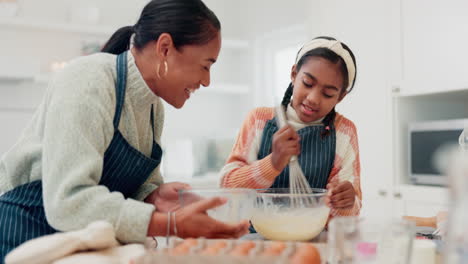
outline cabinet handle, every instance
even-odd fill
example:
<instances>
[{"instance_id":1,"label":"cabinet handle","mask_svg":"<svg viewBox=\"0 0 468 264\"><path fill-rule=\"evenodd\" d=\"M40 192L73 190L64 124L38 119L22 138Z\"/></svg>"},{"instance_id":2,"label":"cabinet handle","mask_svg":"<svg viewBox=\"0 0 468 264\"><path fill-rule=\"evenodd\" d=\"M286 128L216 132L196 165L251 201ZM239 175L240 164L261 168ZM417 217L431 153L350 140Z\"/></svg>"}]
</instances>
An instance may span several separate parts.
<instances>
[{"instance_id":1,"label":"cabinet handle","mask_svg":"<svg viewBox=\"0 0 468 264\"><path fill-rule=\"evenodd\" d=\"M392 92L395 93L399 93L400 91L400 86L396 85L392 86Z\"/></svg>"},{"instance_id":2,"label":"cabinet handle","mask_svg":"<svg viewBox=\"0 0 468 264\"><path fill-rule=\"evenodd\" d=\"M401 199L402 198L402 194L400 192L396 192L395 194L394 192L394 198Z\"/></svg>"},{"instance_id":3,"label":"cabinet handle","mask_svg":"<svg viewBox=\"0 0 468 264\"><path fill-rule=\"evenodd\" d=\"M378 193L379 196L385 197L387 195L387 191L383 190L379 190Z\"/></svg>"}]
</instances>

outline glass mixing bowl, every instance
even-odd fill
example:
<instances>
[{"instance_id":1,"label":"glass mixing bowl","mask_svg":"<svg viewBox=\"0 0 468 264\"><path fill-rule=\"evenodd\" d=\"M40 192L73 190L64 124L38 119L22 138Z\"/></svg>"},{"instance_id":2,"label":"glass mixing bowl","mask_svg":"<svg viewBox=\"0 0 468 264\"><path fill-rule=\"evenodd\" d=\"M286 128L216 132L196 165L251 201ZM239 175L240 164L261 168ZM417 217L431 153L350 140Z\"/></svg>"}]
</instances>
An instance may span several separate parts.
<instances>
[{"instance_id":1,"label":"glass mixing bowl","mask_svg":"<svg viewBox=\"0 0 468 264\"><path fill-rule=\"evenodd\" d=\"M251 217L256 195L256 191L254 189L234 188L220 188L218 189L199 189L183 190L179 191L179 199L181 206L186 206L202 199L206 199L216 197L223 197L227 198L227 202L223 205L209 210L207 211L208 215L220 221L231 223L237 223L242 220L249 220Z\"/></svg>"},{"instance_id":2,"label":"glass mixing bowl","mask_svg":"<svg viewBox=\"0 0 468 264\"><path fill-rule=\"evenodd\" d=\"M274 188L270 189L257 190L256 199L254 203L254 208L251 221L256 231L266 239L275 240L279 240L306 241L315 238L324 228L327 222L330 210L325 203L325 198L327 193L327 189L312 189L311 193L304 194L303 192L296 193L292 193L289 188Z\"/></svg>"}]
</instances>

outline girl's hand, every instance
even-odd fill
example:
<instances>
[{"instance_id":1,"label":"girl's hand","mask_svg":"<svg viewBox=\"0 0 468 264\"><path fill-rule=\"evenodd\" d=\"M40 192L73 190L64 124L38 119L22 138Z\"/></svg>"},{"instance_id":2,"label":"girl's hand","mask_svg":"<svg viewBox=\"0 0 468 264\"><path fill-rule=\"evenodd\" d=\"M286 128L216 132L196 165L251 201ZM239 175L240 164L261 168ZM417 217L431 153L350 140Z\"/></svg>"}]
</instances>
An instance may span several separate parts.
<instances>
[{"instance_id":1,"label":"girl's hand","mask_svg":"<svg viewBox=\"0 0 468 264\"><path fill-rule=\"evenodd\" d=\"M326 202L329 207L333 209L348 209L354 206L355 201L356 197L356 193L354 188L350 181L346 181L340 182L337 180L333 180L328 183L326 187L329 191L326 198Z\"/></svg>"},{"instance_id":2,"label":"girl's hand","mask_svg":"<svg viewBox=\"0 0 468 264\"><path fill-rule=\"evenodd\" d=\"M157 211L162 212L167 212L176 210L180 207L179 198L178 194L179 190L187 190L191 189L191 186L187 184L179 182L172 182L170 183L162 184L149 195L145 200L145 202L150 203L155 205Z\"/></svg>"},{"instance_id":3,"label":"girl's hand","mask_svg":"<svg viewBox=\"0 0 468 264\"><path fill-rule=\"evenodd\" d=\"M291 156L300 154L300 137L292 127L287 125L277 131L273 136L272 153L271 157L274 168L281 171L287 166L290 160Z\"/></svg>"},{"instance_id":4,"label":"girl's hand","mask_svg":"<svg viewBox=\"0 0 468 264\"><path fill-rule=\"evenodd\" d=\"M198 201L180 209L176 213L177 231L178 229L177 236L184 238L195 237L218 238L228 239L233 238L238 238L248 233L249 224L247 220L241 222L236 224L229 224L214 219L207 215L207 210L220 206L226 203L227 199L226 198L214 197L216 198L205 199Z\"/></svg>"}]
</instances>

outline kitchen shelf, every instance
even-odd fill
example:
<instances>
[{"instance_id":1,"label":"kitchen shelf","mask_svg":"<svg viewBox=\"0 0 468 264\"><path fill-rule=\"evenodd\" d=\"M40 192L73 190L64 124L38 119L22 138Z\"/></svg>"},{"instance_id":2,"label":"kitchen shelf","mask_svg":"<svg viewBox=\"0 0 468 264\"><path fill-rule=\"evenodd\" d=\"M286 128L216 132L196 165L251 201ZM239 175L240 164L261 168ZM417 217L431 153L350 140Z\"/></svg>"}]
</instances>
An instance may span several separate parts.
<instances>
[{"instance_id":1,"label":"kitchen shelf","mask_svg":"<svg viewBox=\"0 0 468 264\"><path fill-rule=\"evenodd\" d=\"M227 83L220 82L218 83L214 83L207 87L200 87L200 90L196 92L210 94L222 94L243 95L247 95L249 91L247 85ZM8 78L0 76L0 82L4 79L8 81L9 80L24 81L31 81L37 84L48 84L51 77L52 73L44 73L42 74L38 74L34 76L22 76L8 77Z\"/></svg>"},{"instance_id":2,"label":"kitchen shelf","mask_svg":"<svg viewBox=\"0 0 468 264\"><path fill-rule=\"evenodd\" d=\"M39 70L39 64L32 60L28 61L28 58L17 58L15 59L7 56L2 58L0 62L0 82L16 82L33 81L35 75ZM11 61L15 61L16 63L12 65Z\"/></svg>"},{"instance_id":3,"label":"kitchen shelf","mask_svg":"<svg viewBox=\"0 0 468 264\"><path fill-rule=\"evenodd\" d=\"M10 18L8 19L0 18L0 27L7 28L7 27L14 28L19 28L28 30L33 30L52 31L66 33L75 33L79 34L96 35L106 37L110 37L120 26L85 25L73 24L65 22L55 21L35 20L20 18ZM222 42L223 47L234 49L247 49L249 46L249 42L244 40L238 39L223 39Z\"/></svg>"},{"instance_id":4,"label":"kitchen shelf","mask_svg":"<svg viewBox=\"0 0 468 264\"><path fill-rule=\"evenodd\" d=\"M0 82L18 82L29 81L33 81L34 79L34 77L29 75L23 74L19 74L15 75L0 75Z\"/></svg>"},{"instance_id":5,"label":"kitchen shelf","mask_svg":"<svg viewBox=\"0 0 468 264\"><path fill-rule=\"evenodd\" d=\"M9 19L0 19L0 26L3 27L19 28L28 29L48 31L55 31L69 33L77 33L95 35L108 35L112 34L115 30L114 28L95 25L82 25L66 23L48 21L32 20L25 19L19 18L13 18Z\"/></svg>"},{"instance_id":6,"label":"kitchen shelf","mask_svg":"<svg viewBox=\"0 0 468 264\"><path fill-rule=\"evenodd\" d=\"M408 89L407 88L406 90L404 85L402 91L398 92L394 92L393 95L395 97L406 97L427 96L432 96L447 95L451 96L451 95L455 96L468 94L468 87L463 88L449 89L443 89L445 88L420 91L416 91Z\"/></svg>"},{"instance_id":7,"label":"kitchen shelf","mask_svg":"<svg viewBox=\"0 0 468 264\"><path fill-rule=\"evenodd\" d=\"M50 74L39 74L35 75L23 74L19 74L15 75L7 75L9 76L3 75L5 76L0 75L0 82L32 82L38 84L46 84L48 83L50 78Z\"/></svg>"}]
</instances>

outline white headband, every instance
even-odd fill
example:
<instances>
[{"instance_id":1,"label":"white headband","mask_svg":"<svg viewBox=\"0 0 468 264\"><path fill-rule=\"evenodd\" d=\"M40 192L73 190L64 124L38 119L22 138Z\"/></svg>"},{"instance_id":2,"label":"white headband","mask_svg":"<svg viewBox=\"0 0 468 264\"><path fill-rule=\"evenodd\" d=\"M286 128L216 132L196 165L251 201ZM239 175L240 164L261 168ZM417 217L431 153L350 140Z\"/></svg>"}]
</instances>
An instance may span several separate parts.
<instances>
[{"instance_id":1,"label":"white headband","mask_svg":"<svg viewBox=\"0 0 468 264\"><path fill-rule=\"evenodd\" d=\"M300 59L306 53L311 50L318 48L326 48L334 52L343 59L346 65L348 73L348 86L346 92L350 90L353 84L356 72L356 69L352 58L348 50L344 49L340 42L335 40L330 40L322 38L317 38L304 45L299 52L296 58L296 65Z\"/></svg>"}]
</instances>

